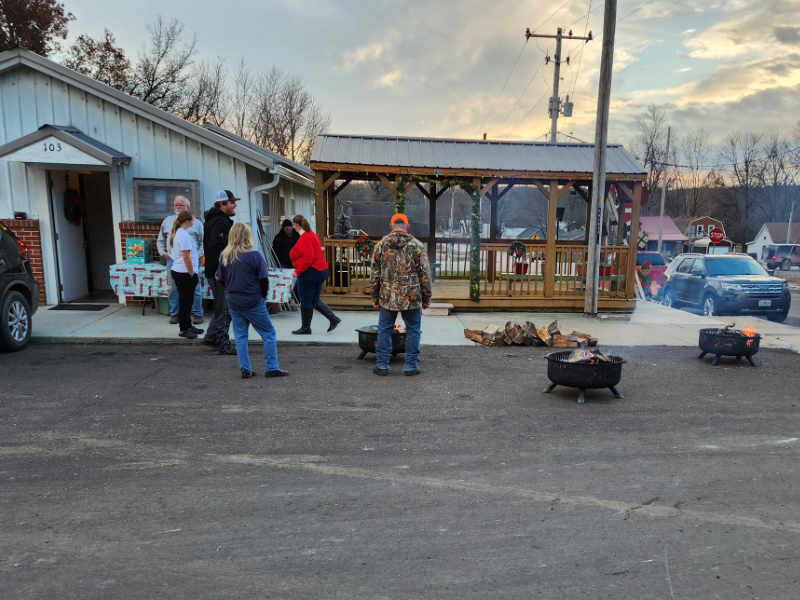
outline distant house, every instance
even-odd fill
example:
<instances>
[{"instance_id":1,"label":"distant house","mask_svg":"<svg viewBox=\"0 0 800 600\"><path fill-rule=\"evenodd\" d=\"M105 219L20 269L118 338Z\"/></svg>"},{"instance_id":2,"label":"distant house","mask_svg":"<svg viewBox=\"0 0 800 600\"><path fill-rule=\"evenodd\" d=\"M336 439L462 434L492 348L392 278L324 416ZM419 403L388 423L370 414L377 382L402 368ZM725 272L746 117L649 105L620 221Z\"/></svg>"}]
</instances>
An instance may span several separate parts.
<instances>
[{"instance_id":1,"label":"distant house","mask_svg":"<svg viewBox=\"0 0 800 600\"><path fill-rule=\"evenodd\" d=\"M666 257L673 256L684 251L684 245L689 239L682 233L670 217L665 216L663 221L662 240L662 245L661 252ZM643 231L648 234L648 240L646 250L651 251L657 251L660 225L660 216L642 216L640 219Z\"/></svg>"},{"instance_id":2,"label":"distant house","mask_svg":"<svg viewBox=\"0 0 800 600\"><path fill-rule=\"evenodd\" d=\"M747 242L747 253L760 260L764 257L763 254L767 246L787 243L788 223L764 223L752 242ZM795 243L800 244L800 224L793 224L791 235L788 243Z\"/></svg>"},{"instance_id":3,"label":"distant house","mask_svg":"<svg viewBox=\"0 0 800 600\"><path fill-rule=\"evenodd\" d=\"M678 228L686 237L688 241L685 246L683 251L689 252L694 242L707 238L710 232L717 228L724 228L721 221L708 216L703 216L699 217L675 217L673 220Z\"/></svg>"}]
</instances>

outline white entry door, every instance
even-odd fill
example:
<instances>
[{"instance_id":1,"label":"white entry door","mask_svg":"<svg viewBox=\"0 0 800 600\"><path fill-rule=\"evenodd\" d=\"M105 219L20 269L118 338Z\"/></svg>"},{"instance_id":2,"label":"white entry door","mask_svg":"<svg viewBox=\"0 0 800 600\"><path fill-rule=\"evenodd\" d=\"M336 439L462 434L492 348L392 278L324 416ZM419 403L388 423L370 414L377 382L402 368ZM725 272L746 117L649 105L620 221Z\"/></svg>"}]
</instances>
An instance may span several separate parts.
<instances>
[{"instance_id":1,"label":"white entry door","mask_svg":"<svg viewBox=\"0 0 800 600\"><path fill-rule=\"evenodd\" d=\"M75 224L67 220L64 213L64 194L67 188L64 171L49 171L51 198L54 219L59 272L59 281L61 286L60 297L61 302L69 302L89 295L86 249L86 243L83 223ZM77 191L79 183L78 174L72 174L70 180L69 187Z\"/></svg>"}]
</instances>

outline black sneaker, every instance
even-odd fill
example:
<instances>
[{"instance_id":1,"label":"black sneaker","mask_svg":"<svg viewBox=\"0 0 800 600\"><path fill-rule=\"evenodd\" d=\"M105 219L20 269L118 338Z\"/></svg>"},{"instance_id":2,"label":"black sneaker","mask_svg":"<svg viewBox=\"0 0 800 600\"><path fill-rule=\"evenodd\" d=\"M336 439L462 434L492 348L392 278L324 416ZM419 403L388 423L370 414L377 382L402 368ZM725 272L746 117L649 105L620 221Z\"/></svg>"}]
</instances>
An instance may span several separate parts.
<instances>
[{"instance_id":1,"label":"black sneaker","mask_svg":"<svg viewBox=\"0 0 800 600\"><path fill-rule=\"evenodd\" d=\"M220 348L219 347L218 343L204 339L201 343L201 345L209 347L215 349L213 350L217 350Z\"/></svg>"},{"instance_id":2,"label":"black sneaker","mask_svg":"<svg viewBox=\"0 0 800 600\"><path fill-rule=\"evenodd\" d=\"M244 379L248 379L254 377L254 372L250 370L245 369L241 369L241 378Z\"/></svg>"},{"instance_id":3,"label":"black sneaker","mask_svg":"<svg viewBox=\"0 0 800 600\"><path fill-rule=\"evenodd\" d=\"M193 326L188 329L197 335L204 333L204 330Z\"/></svg>"},{"instance_id":4,"label":"black sneaker","mask_svg":"<svg viewBox=\"0 0 800 600\"><path fill-rule=\"evenodd\" d=\"M188 339L193 339L197 338L197 334L192 331L193 330L189 329L181 332L180 331L179 336Z\"/></svg>"},{"instance_id":5,"label":"black sneaker","mask_svg":"<svg viewBox=\"0 0 800 600\"><path fill-rule=\"evenodd\" d=\"M228 347L220 347L218 354L223 355L236 355L237 351L235 347L231 346L226 346Z\"/></svg>"},{"instance_id":6,"label":"black sneaker","mask_svg":"<svg viewBox=\"0 0 800 600\"><path fill-rule=\"evenodd\" d=\"M383 369L376 366L376 367L373 368L373 373L380 376L388 376L388 367L387 369Z\"/></svg>"},{"instance_id":7,"label":"black sneaker","mask_svg":"<svg viewBox=\"0 0 800 600\"><path fill-rule=\"evenodd\" d=\"M287 371L279 369L278 370L266 371L265 373L265 377L269 378L278 377L285 377L289 375L288 371Z\"/></svg>"},{"instance_id":8,"label":"black sneaker","mask_svg":"<svg viewBox=\"0 0 800 600\"><path fill-rule=\"evenodd\" d=\"M417 368L413 370L408 370L404 371L405 375L408 376L413 376L417 375L421 373L421 369Z\"/></svg>"}]
</instances>

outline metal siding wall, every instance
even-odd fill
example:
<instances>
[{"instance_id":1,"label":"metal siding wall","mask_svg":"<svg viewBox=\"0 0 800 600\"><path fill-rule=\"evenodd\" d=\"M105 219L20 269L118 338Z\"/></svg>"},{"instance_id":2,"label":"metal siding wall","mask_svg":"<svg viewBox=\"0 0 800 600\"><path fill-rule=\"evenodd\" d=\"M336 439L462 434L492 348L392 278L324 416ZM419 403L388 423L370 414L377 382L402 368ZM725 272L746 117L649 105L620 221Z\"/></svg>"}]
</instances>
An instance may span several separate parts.
<instances>
[{"instance_id":1,"label":"metal siding wall","mask_svg":"<svg viewBox=\"0 0 800 600\"><path fill-rule=\"evenodd\" d=\"M151 128L153 136L153 140L155 149L155 158L157 169L170 174L170 178L174 178L173 163L170 142L170 134L169 130L162 126L151 122Z\"/></svg>"},{"instance_id":2,"label":"metal siding wall","mask_svg":"<svg viewBox=\"0 0 800 600\"><path fill-rule=\"evenodd\" d=\"M40 73L34 73L34 90L37 118L38 123L55 123L55 116L50 78Z\"/></svg>"},{"instance_id":3,"label":"metal siding wall","mask_svg":"<svg viewBox=\"0 0 800 600\"><path fill-rule=\"evenodd\" d=\"M200 187L201 214L210 207L218 189L229 189L243 199L239 216L245 222L255 222L254 210L260 206L250 206L249 189L270 179L264 173L177 132L167 129L112 103L107 102L57 79L51 78L29 69L23 68L0 76L0 143L6 143L36 130L44 124L73 125L93 137L131 156L131 164L119 168L119 182L113 195L118 205L121 220L135 220L132 178L178 179L199 180ZM42 219L40 212L49 202L36 197L42 190L27 177L25 164L0 161L0 217L12 219L14 211L26 211L30 219ZM285 189L269 190L275 216L278 192L288 199L295 197L297 211L310 217L314 204L314 190L282 180Z\"/></svg>"}]
</instances>

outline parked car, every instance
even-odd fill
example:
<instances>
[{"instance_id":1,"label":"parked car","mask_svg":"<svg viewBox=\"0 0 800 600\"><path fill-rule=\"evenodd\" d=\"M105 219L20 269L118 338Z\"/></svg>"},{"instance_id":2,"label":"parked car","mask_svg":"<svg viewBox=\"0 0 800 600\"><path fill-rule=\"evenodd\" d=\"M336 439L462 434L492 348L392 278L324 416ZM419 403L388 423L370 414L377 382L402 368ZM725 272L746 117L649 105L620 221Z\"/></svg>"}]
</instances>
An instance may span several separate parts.
<instances>
[{"instance_id":1,"label":"parked car","mask_svg":"<svg viewBox=\"0 0 800 600\"><path fill-rule=\"evenodd\" d=\"M661 253L650 251L639 251L637 254L637 267L641 267L644 263L648 261L651 263L652 267L650 275L651 280L656 282L662 287L664 284L665 273L667 269L667 262Z\"/></svg>"},{"instance_id":2,"label":"parked car","mask_svg":"<svg viewBox=\"0 0 800 600\"><path fill-rule=\"evenodd\" d=\"M32 315L36 312L39 302L39 285L33 275L28 256L28 247L0 222L0 351L19 351L27 345L31 337Z\"/></svg>"},{"instance_id":3,"label":"parked car","mask_svg":"<svg viewBox=\"0 0 800 600\"><path fill-rule=\"evenodd\" d=\"M791 302L791 295L787 282L773 276L751 257L739 252L719 255L686 254L678 255L666 270L663 305L674 307L685 304L701 308L705 316L728 314L751 314L767 316L771 321L782 322L787 318Z\"/></svg>"},{"instance_id":4,"label":"parked car","mask_svg":"<svg viewBox=\"0 0 800 600\"><path fill-rule=\"evenodd\" d=\"M765 261L767 268L772 269L779 268L784 271L788 270L793 266L800 266L800 245L794 244L782 244L778 245L770 245L765 248Z\"/></svg>"}]
</instances>

